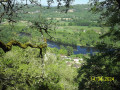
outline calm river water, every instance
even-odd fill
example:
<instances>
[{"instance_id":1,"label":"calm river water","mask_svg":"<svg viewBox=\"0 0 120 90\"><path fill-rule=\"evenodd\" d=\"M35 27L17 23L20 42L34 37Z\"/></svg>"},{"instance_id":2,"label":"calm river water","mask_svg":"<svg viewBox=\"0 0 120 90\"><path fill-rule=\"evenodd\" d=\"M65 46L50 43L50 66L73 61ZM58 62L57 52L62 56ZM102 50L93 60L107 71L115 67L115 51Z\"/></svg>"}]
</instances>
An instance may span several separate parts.
<instances>
[{"instance_id":1,"label":"calm river water","mask_svg":"<svg viewBox=\"0 0 120 90\"><path fill-rule=\"evenodd\" d=\"M73 53L76 54L87 54L88 53L93 54L94 52L98 52L98 51L95 47L91 47L77 46L72 46L74 49ZM47 40L48 47L54 48L55 47L59 49L60 49L60 45L63 45L65 47L68 45L58 44L57 43Z\"/></svg>"}]
</instances>

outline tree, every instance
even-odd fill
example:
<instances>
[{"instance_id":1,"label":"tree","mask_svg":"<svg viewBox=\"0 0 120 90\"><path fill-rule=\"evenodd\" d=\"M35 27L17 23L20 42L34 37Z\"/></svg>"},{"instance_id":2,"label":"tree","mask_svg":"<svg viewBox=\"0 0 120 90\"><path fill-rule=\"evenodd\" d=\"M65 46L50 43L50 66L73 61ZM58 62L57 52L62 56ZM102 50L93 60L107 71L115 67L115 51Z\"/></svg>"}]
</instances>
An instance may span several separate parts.
<instances>
[{"instance_id":1,"label":"tree","mask_svg":"<svg viewBox=\"0 0 120 90\"><path fill-rule=\"evenodd\" d=\"M67 51L67 55L69 56L73 54L73 48L69 46L68 45L66 49Z\"/></svg>"},{"instance_id":2,"label":"tree","mask_svg":"<svg viewBox=\"0 0 120 90\"><path fill-rule=\"evenodd\" d=\"M120 77L119 79L120 70L119 72L120 66L119 68L120 62L119 60L120 56L120 49L116 44L120 39L120 26L119 28L120 23L120 19L119 15L120 11L120 2L117 0L106 0L102 1L96 0L91 0L91 5L93 5L93 8L92 6L91 10L96 13L100 12L101 13L101 17L100 18L102 22L101 23L106 26L109 26L110 28L109 32L101 36L100 38L103 38L107 36L112 39L110 40L114 42L115 43L110 44L103 41L98 44L97 43L98 50L99 48L99 53L93 56L92 55L90 59L86 59L85 63L84 64L79 70L79 76L78 74L79 82L79 89L90 89L97 90L95 89L102 90L106 90L104 89L112 90L116 90L120 89L119 83L120 85ZM107 77L113 78L105 80L106 76Z\"/></svg>"}]
</instances>

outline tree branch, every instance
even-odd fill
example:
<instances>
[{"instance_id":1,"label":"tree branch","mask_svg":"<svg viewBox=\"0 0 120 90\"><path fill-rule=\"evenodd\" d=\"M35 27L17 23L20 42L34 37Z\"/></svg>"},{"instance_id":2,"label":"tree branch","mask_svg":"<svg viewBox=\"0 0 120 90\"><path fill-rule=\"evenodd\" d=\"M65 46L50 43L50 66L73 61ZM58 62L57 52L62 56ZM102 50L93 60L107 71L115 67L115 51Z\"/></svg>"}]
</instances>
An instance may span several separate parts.
<instances>
[{"instance_id":1,"label":"tree branch","mask_svg":"<svg viewBox=\"0 0 120 90\"><path fill-rule=\"evenodd\" d=\"M42 52L42 48L46 48L47 46L46 40L44 40L45 42L45 44L37 45L32 45L31 43L27 43L23 44L15 40L12 40L6 44L4 44L1 40L0 43L0 48L2 48L5 53L11 50L12 49L12 45L17 46L19 46L21 48L26 49L28 46L32 48L39 48L40 50L40 52ZM41 58L42 57L42 53L40 53Z\"/></svg>"}]
</instances>

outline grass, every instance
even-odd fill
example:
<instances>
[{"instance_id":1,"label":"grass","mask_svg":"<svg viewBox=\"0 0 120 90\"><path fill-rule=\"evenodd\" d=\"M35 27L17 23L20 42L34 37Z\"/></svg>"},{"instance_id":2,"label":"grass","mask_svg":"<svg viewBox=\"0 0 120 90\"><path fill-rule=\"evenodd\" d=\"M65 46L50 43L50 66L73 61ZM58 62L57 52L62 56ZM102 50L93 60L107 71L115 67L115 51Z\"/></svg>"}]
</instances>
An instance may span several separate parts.
<instances>
[{"instance_id":1,"label":"grass","mask_svg":"<svg viewBox=\"0 0 120 90\"><path fill-rule=\"evenodd\" d=\"M106 32L110 29L107 27L102 27L88 26L58 26L58 30L57 28L56 32L65 32L65 31L69 33L79 32L80 30L84 31L85 29L85 31L90 30L92 30L96 32L97 33L101 32L102 31ZM20 21L16 23L13 24L16 26L26 26L30 24L31 23L29 23L26 21ZM6 21L5 20L4 24L1 25L8 25L10 24ZM66 23L64 24L68 25L68 22L67 22L62 21L58 23Z\"/></svg>"},{"instance_id":2,"label":"grass","mask_svg":"<svg viewBox=\"0 0 120 90\"><path fill-rule=\"evenodd\" d=\"M14 23L13 22L13 25L17 26L27 26L29 23L26 21L20 21L18 22ZM11 24L12 26L12 24L12 23L10 23L7 22L9 21L5 21L2 25L8 25L9 26Z\"/></svg>"},{"instance_id":3,"label":"grass","mask_svg":"<svg viewBox=\"0 0 120 90\"><path fill-rule=\"evenodd\" d=\"M105 28L99 27L95 27L91 26L93 27L85 26L59 26L57 30L55 31L60 32L62 32L67 31L65 32L72 33L77 32L81 30L84 31L85 29L85 31L89 30L93 30L94 31L97 33L101 32L102 29L106 32L109 30L108 27L103 27Z\"/></svg>"}]
</instances>

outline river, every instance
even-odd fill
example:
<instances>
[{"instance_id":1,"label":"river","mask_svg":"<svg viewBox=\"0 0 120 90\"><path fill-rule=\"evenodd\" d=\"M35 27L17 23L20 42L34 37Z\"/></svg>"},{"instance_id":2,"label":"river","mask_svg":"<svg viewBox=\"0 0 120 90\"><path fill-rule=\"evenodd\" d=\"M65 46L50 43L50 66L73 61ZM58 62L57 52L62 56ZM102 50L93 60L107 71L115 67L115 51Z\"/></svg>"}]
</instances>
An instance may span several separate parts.
<instances>
[{"instance_id":1,"label":"river","mask_svg":"<svg viewBox=\"0 0 120 90\"><path fill-rule=\"evenodd\" d=\"M93 54L94 52L98 52L98 51L95 47L91 47L79 46L70 46L73 47L74 51L72 52L75 54L89 54L87 53ZM55 47L59 49L60 49L60 45L63 45L64 47L68 47L66 46L68 45L58 44L55 42L47 40L48 47L55 48Z\"/></svg>"}]
</instances>

